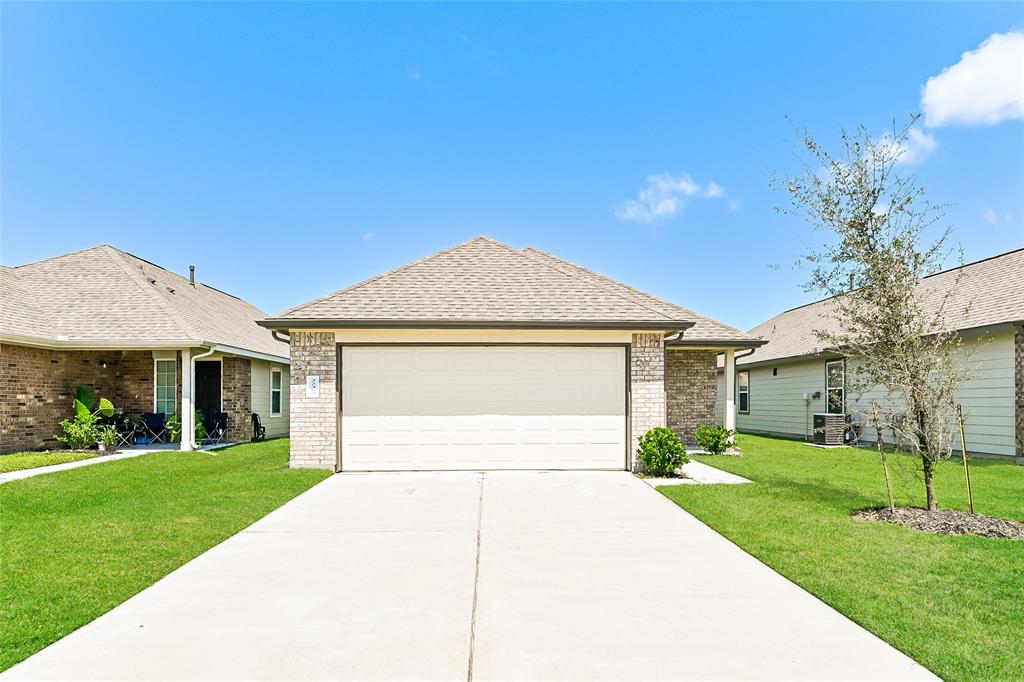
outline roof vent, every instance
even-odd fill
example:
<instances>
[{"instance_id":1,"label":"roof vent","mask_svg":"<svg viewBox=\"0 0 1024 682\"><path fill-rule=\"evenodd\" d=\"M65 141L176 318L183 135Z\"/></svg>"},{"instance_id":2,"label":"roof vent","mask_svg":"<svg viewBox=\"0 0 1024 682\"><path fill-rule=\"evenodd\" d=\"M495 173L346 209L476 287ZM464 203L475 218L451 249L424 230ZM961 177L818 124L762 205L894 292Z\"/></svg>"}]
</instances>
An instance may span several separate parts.
<instances>
[{"instance_id":1,"label":"roof vent","mask_svg":"<svg viewBox=\"0 0 1024 682\"><path fill-rule=\"evenodd\" d=\"M151 285L155 285L156 284L156 280L153 278L147 276L147 280Z\"/></svg>"},{"instance_id":2,"label":"roof vent","mask_svg":"<svg viewBox=\"0 0 1024 682\"><path fill-rule=\"evenodd\" d=\"M165 287L168 292L172 294L176 293L175 292L175 290L171 287Z\"/></svg>"},{"instance_id":3,"label":"roof vent","mask_svg":"<svg viewBox=\"0 0 1024 682\"><path fill-rule=\"evenodd\" d=\"M195 266L190 264L189 269L189 284L193 287L195 287Z\"/></svg>"}]
</instances>

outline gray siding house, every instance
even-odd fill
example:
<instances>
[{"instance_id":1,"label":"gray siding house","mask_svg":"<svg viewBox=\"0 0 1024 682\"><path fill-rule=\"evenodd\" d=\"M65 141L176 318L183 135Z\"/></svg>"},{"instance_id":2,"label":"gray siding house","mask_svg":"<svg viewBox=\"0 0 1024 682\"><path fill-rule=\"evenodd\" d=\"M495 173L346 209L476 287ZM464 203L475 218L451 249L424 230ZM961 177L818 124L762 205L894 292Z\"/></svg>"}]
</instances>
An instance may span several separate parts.
<instances>
[{"instance_id":1,"label":"gray siding house","mask_svg":"<svg viewBox=\"0 0 1024 682\"><path fill-rule=\"evenodd\" d=\"M965 411L968 452L985 455L1024 458L1024 248L965 265L956 296L948 305L949 329L957 329L964 340L965 359L972 374L957 396ZM814 414L841 413L854 414L875 395L849 396L845 389L846 360L838 355L820 347L812 330L836 324L827 316L831 299L825 299L784 312L750 330L749 334L768 342L765 346L737 357L736 376L729 391L737 401L737 426L740 431L812 439ZM919 285L925 301L937 302L961 269L956 268L925 277ZM719 369L719 395L726 394L725 369ZM724 400L719 399L719 415L724 408ZM871 439L870 431L865 431L867 441ZM966 317L959 314L967 307Z\"/></svg>"}]
</instances>

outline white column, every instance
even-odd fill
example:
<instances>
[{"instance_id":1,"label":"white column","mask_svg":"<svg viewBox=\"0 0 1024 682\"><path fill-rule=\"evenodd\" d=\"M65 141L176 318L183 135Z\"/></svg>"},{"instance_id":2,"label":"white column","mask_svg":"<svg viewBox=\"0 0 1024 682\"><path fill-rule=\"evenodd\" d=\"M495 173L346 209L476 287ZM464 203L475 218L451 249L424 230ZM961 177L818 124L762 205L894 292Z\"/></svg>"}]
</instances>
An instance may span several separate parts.
<instances>
[{"instance_id":1,"label":"white column","mask_svg":"<svg viewBox=\"0 0 1024 682\"><path fill-rule=\"evenodd\" d=\"M192 447L192 442L194 435L193 379L191 369L191 352L189 348L181 349L181 397L180 414L182 431L180 447L181 451L190 451Z\"/></svg>"},{"instance_id":2,"label":"white column","mask_svg":"<svg viewBox=\"0 0 1024 682\"><path fill-rule=\"evenodd\" d=\"M724 428L734 431L736 427L735 392L736 391L735 380L735 351L732 349L725 350L724 371L724 387L725 395L724 420Z\"/></svg>"}]
</instances>

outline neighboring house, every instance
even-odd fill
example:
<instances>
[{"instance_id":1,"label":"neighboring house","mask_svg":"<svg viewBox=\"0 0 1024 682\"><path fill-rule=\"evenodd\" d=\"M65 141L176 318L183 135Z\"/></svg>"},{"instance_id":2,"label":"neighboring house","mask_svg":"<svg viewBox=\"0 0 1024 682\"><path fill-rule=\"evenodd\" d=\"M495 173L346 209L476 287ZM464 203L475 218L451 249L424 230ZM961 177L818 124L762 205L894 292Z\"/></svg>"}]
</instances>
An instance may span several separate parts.
<instances>
[{"instance_id":1,"label":"neighboring house","mask_svg":"<svg viewBox=\"0 0 1024 682\"><path fill-rule=\"evenodd\" d=\"M957 329L964 342L965 358L969 357L972 377L962 387L957 397L965 411L967 451L980 454L1024 458L1024 334L1024 248L962 266L963 276L947 307L948 329ZM836 319L827 316L832 299L825 299L787 311L750 330L750 335L770 342L764 347L737 358L737 372L733 390L738 406L737 426L742 431L808 438L813 436L813 414L856 414L882 391L863 396L847 395L845 384L846 363L839 355L820 348L813 329L835 329ZM961 268L955 268L924 278L919 285L923 300L937 310L941 297L948 291ZM719 392L725 394L724 369L719 376ZM870 429L864 429L868 440L872 440Z\"/></svg>"},{"instance_id":2,"label":"neighboring house","mask_svg":"<svg viewBox=\"0 0 1024 682\"><path fill-rule=\"evenodd\" d=\"M630 469L638 438L652 427L669 425L689 441L696 425L715 421L717 356L763 344L735 329L535 249L520 250L482 236L290 310L260 324L290 335L292 366L291 465L353 471L431 469Z\"/></svg>"},{"instance_id":3,"label":"neighboring house","mask_svg":"<svg viewBox=\"0 0 1024 682\"><path fill-rule=\"evenodd\" d=\"M240 299L109 246L104 245L16 267L0 267L0 361L4 370L0 389L0 452L61 446L52 436L60 431L58 421L73 414L72 402L75 386L84 385L132 418L148 412L179 413L184 402L208 413L219 410L229 413L229 441L248 440L251 436L251 412L259 412L270 436L288 434L288 347L255 322L266 314Z\"/></svg>"}]
</instances>

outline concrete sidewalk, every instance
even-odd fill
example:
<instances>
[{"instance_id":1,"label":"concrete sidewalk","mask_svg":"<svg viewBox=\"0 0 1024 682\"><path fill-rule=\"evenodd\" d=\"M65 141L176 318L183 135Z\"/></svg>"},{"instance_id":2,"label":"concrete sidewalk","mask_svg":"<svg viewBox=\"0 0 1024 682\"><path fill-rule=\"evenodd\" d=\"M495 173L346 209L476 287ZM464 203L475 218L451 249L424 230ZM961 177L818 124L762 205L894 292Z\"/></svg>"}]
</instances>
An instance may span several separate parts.
<instances>
[{"instance_id":1,"label":"concrete sidewalk","mask_svg":"<svg viewBox=\"0 0 1024 682\"><path fill-rule=\"evenodd\" d=\"M493 473L342 474L334 476L100 618L7 672L3 679L617 679L935 679L926 670L731 544L629 473L508 472Z\"/></svg>"}]
</instances>

